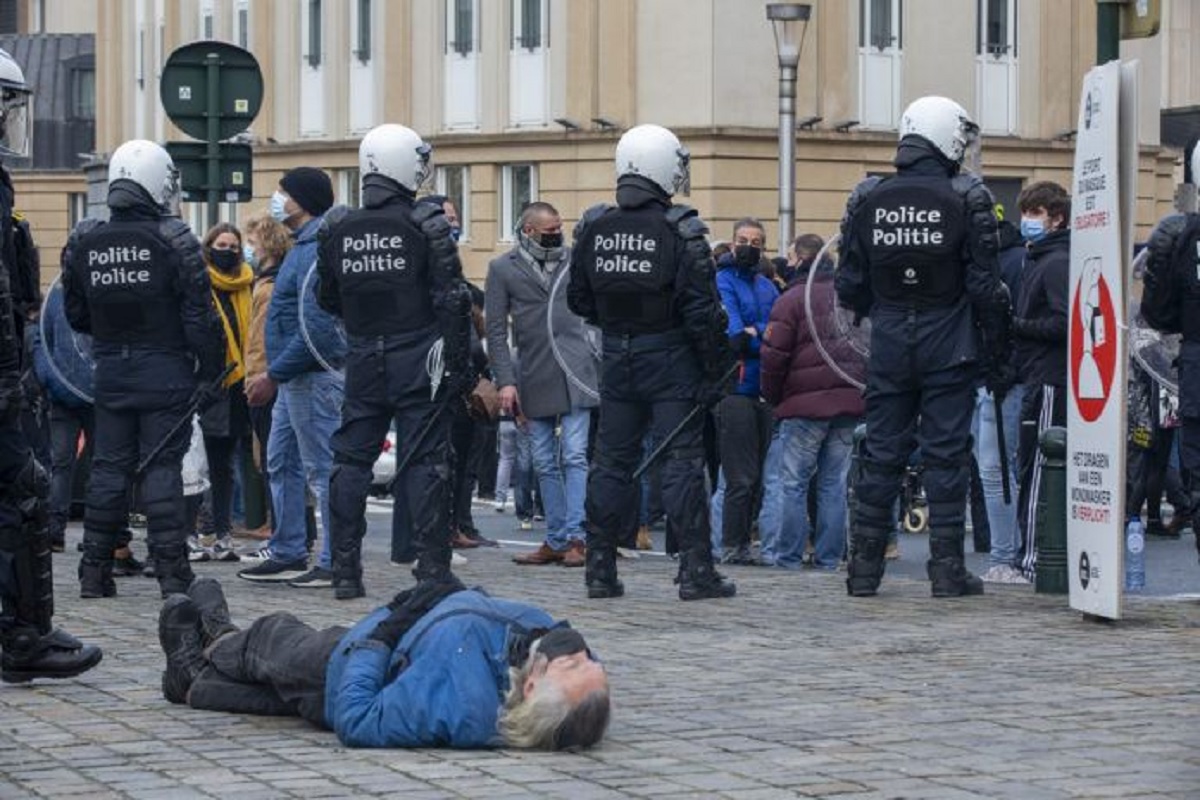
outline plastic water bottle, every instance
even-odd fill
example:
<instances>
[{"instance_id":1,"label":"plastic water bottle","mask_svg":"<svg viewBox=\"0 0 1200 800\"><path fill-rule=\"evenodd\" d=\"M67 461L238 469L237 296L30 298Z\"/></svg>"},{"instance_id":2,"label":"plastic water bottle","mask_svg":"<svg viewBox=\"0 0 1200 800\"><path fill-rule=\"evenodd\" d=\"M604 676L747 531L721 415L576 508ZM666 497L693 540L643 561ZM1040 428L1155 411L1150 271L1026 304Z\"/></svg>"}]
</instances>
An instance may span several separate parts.
<instances>
[{"instance_id":1,"label":"plastic water bottle","mask_svg":"<svg viewBox=\"0 0 1200 800\"><path fill-rule=\"evenodd\" d=\"M1128 521L1125 538L1125 591L1134 593L1143 591L1145 584L1145 537L1143 524L1139 516L1135 515Z\"/></svg>"}]
</instances>

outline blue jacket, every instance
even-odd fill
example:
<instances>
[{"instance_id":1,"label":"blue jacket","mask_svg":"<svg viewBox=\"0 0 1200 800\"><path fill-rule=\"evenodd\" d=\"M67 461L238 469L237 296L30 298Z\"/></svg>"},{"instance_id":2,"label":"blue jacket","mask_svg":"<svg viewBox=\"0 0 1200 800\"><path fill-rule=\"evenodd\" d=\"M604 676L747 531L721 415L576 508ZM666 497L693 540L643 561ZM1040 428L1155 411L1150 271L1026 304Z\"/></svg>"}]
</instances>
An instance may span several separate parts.
<instances>
[{"instance_id":1,"label":"blue jacket","mask_svg":"<svg viewBox=\"0 0 1200 800\"><path fill-rule=\"evenodd\" d=\"M497 721L508 683L507 650L510 634L555 624L550 616L534 606L490 597L475 589L452 594L423 616L401 639L395 650L368 636L390 612L386 606L371 613L344 636L331 657L326 674L325 717L343 744L353 747L431 747L484 748L498 745Z\"/></svg>"},{"instance_id":2,"label":"blue jacket","mask_svg":"<svg viewBox=\"0 0 1200 800\"><path fill-rule=\"evenodd\" d=\"M278 272L265 326L265 343L269 377L279 383L285 383L305 373L322 369L300 330L299 304L301 288L317 255L317 235L321 222L320 216L311 220L294 233L295 244L285 257ZM316 298L317 277L314 271L304 297L304 317L314 346L332 366L339 367L345 357L346 341L336 319L319 307Z\"/></svg>"},{"instance_id":3,"label":"blue jacket","mask_svg":"<svg viewBox=\"0 0 1200 800\"><path fill-rule=\"evenodd\" d=\"M73 408L84 407L91 404L78 394L94 397L92 347L92 336L75 332L66 318L61 287L57 285L48 293L43 311L44 322L31 326L32 353L35 374L53 402ZM53 366L47 356L47 348L53 360ZM47 341L42 341L43 326Z\"/></svg>"},{"instance_id":4,"label":"blue jacket","mask_svg":"<svg viewBox=\"0 0 1200 800\"><path fill-rule=\"evenodd\" d=\"M759 351L772 308L779 294L777 289L769 279L754 270L738 266L730 253L719 260L716 281L722 302L728 316L727 333L731 339L748 327L753 327L758 334L750 340L750 355L741 356L742 368L736 390L737 394L758 397L760 393L760 374Z\"/></svg>"}]
</instances>

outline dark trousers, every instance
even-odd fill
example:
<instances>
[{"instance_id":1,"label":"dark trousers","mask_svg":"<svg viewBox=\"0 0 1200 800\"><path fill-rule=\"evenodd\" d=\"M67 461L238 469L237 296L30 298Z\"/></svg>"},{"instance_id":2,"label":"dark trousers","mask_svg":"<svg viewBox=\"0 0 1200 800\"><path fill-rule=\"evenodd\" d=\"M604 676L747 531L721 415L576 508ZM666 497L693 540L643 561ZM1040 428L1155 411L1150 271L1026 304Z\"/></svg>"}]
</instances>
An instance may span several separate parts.
<instances>
[{"instance_id":1,"label":"dark trousers","mask_svg":"<svg viewBox=\"0 0 1200 800\"><path fill-rule=\"evenodd\" d=\"M210 482L210 508L209 529L203 532L221 537L230 535L232 528L232 516L233 494L235 485L234 466L234 459L240 452L241 438L204 435L204 442Z\"/></svg>"},{"instance_id":2,"label":"dark trousers","mask_svg":"<svg viewBox=\"0 0 1200 800\"><path fill-rule=\"evenodd\" d=\"M328 727L324 713L326 671L329 659L348 628L337 626L317 631L287 612L277 612L256 620L248 629L222 637L207 652L208 665L192 684L188 697L190 707L205 710L279 716L298 716L320 727Z\"/></svg>"},{"instance_id":3,"label":"dark trousers","mask_svg":"<svg viewBox=\"0 0 1200 800\"><path fill-rule=\"evenodd\" d=\"M590 469L586 502L589 549L613 550L623 533L636 529L640 500L640 484L631 477L642 457L644 438L648 432L655 441L661 441L695 409L695 392L702 375L695 355L682 337L666 334L643 336L605 336L602 369L602 391L595 460ZM694 558L711 561L708 507L704 465L703 414L697 414L669 444L662 463L663 504L669 523L677 532L684 551L695 550Z\"/></svg>"},{"instance_id":4,"label":"dark trousers","mask_svg":"<svg viewBox=\"0 0 1200 800\"><path fill-rule=\"evenodd\" d=\"M496 493L496 480L498 461L498 449L497 445L498 431L498 421L484 419L476 422L475 431L475 470L478 493L481 497L494 497Z\"/></svg>"},{"instance_id":5,"label":"dark trousers","mask_svg":"<svg viewBox=\"0 0 1200 800\"><path fill-rule=\"evenodd\" d=\"M262 484L266 490L264 494L264 499L268 509L269 517L273 525L275 519L272 494L269 488L270 484L267 466L267 447L270 437L272 413L274 405L274 398L267 405L248 408L251 428L254 438L258 441L259 451L259 468Z\"/></svg>"},{"instance_id":6,"label":"dark trousers","mask_svg":"<svg viewBox=\"0 0 1200 800\"><path fill-rule=\"evenodd\" d=\"M470 532L475 530L472 511L472 497L477 476L478 452L481 441L479 426L465 410L456 408L451 426L451 438L453 449L451 472L452 489L451 528L463 532Z\"/></svg>"},{"instance_id":7,"label":"dark trousers","mask_svg":"<svg viewBox=\"0 0 1200 800\"><path fill-rule=\"evenodd\" d=\"M48 518L51 540L59 542L63 540L69 517L77 458L79 436L82 431L90 446L94 433L94 418L93 409L91 405L75 407L52 402L49 413L51 446L51 481L48 506Z\"/></svg>"},{"instance_id":8,"label":"dark trousers","mask_svg":"<svg viewBox=\"0 0 1200 800\"><path fill-rule=\"evenodd\" d=\"M1165 490L1168 499L1178 513L1186 513L1190 501L1185 496L1177 475L1173 476L1169 468L1170 457L1175 441L1175 428L1155 428L1150 448L1146 449L1133 446L1128 447L1128 466L1129 480L1127 488L1127 515L1139 514L1145 504L1147 521L1161 521L1161 504Z\"/></svg>"},{"instance_id":9,"label":"dark trousers","mask_svg":"<svg viewBox=\"0 0 1200 800\"><path fill-rule=\"evenodd\" d=\"M1018 443L1018 475L1020 484L1018 496L1018 521L1022 537L1021 566L1024 573L1031 574L1035 571L1037 558L1036 539L1036 513L1042 485L1042 468L1045 460L1038 446L1040 436L1048 427L1066 425L1066 389L1059 387L1026 385L1022 399L1020 433Z\"/></svg>"},{"instance_id":10,"label":"dark trousers","mask_svg":"<svg viewBox=\"0 0 1200 800\"><path fill-rule=\"evenodd\" d=\"M718 405L717 416L719 446L726 487L724 498L722 540L723 549L727 551L749 546L751 525L755 515L756 497L761 495L763 480L762 471L771 437L772 419L770 408L757 398L741 395L730 395Z\"/></svg>"}]
</instances>

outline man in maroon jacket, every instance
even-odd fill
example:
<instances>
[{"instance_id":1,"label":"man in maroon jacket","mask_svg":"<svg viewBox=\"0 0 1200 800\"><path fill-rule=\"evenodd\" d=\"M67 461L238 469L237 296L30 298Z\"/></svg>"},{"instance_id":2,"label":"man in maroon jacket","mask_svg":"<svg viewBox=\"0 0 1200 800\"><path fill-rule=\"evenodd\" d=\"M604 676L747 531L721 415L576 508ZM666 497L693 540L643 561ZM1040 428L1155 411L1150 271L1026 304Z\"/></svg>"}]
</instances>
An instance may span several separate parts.
<instances>
[{"instance_id":1,"label":"man in maroon jacket","mask_svg":"<svg viewBox=\"0 0 1200 800\"><path fill-rule=\"evenodd\" d=\"M777 549L776 565L797 569L802 563L804 545L810 534L806 497L812 475L816 472L817 508L813 564L817 569L837 570L845 548L847 508L846 489L854 427L865 412L861 392L834 372L824 360L812 336L805 305L806 282L813 279L814 307L824 318L815 320L822 329L832 330L835 307L832 273L813 270L810 275L797 275L790 288L774 304L761 347L761 393L774 407L782 446L781 477L783 496L783 521Z\"/></svg>"}]
</instances>

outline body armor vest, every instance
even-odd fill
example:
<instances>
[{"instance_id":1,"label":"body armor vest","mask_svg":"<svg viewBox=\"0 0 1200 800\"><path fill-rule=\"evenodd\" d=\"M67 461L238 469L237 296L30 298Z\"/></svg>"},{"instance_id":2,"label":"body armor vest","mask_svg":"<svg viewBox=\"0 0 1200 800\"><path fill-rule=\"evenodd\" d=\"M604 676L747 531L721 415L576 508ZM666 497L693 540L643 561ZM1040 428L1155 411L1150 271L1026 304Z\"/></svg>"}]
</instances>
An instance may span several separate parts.
<instances>
[{"instance_id":1,"label":"body armor vest","mask_svg":"<svg viewBox=\"0 0 1200 800\"><path fill-rule=\"evenodd\" d=\"M84 237L77 250L77 263L81 264L94 338L98 342L149 345L186 350L187 344L183 329L181 307L176 281L179 257L157 233L158 222L136 221L120 221L102 224Z\"/></svg>"},{"instance_id":2,"label":"body armor vest","mask_svg":"<svg viewBox=\"0 0 1200 800\"><path fill-rule=\"evenodd\" d=\"M376 336L396 334L432 326L435 321L428 278L428 251L424 235L408 218L409 206L393 204L385 207L352 211L329 231L330 246L325 252L337 277L345 326L348 333L354 336Z\"/></svg>"},{"instance_id":3,"label":"body armor vest","mask_svg":"<svg viewBox=\"0 0 1200 800\"><path fill-rule=\"evenodd\" d=\"M889 304L921 308L937 308L953 305L963 295L965 268L962 252L967 226L963 197L952 187L950 179L942 177L897 175L882 182L870 193L856 216L856 234L868 261L871 286L877 299Z\"/></svg>"},{"instance_id":4,"label":"body armor vest","mask_svg":"<svg viewBox=\"0 0 1200 800\"><path fill-rule=\"evenodd\" d=\"M1189 215L1188 221L1174 249L1172 269L1176 271L1179 286L1183 288L1181 316L1182 334L1185 340L1191 342L1200 342L1200 215Z\"/></svg>"},{"instance_id":5,"label":"body armor vest","mask_svg":"<svg viewBox=\"0 0 1200 800\"><path fill-rule=\"evenodd\" d=\"M583 242L586 272L595 297L600 327L607 330L635 329L642 333L664 332L676 327L673 301L677 267L677 237L659 208L618 209L602 215L587 229L587 241Z\"/></svg>"}]
</instances>

